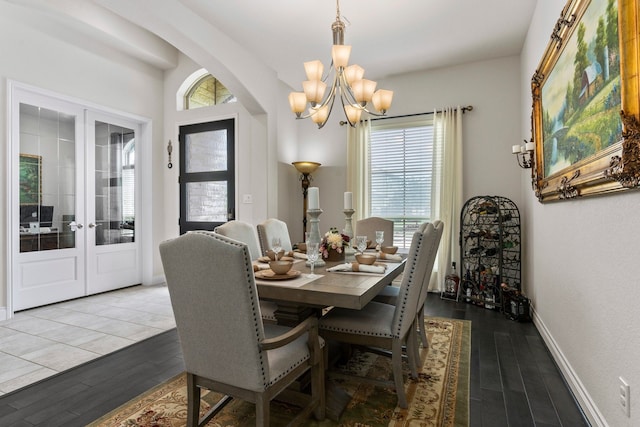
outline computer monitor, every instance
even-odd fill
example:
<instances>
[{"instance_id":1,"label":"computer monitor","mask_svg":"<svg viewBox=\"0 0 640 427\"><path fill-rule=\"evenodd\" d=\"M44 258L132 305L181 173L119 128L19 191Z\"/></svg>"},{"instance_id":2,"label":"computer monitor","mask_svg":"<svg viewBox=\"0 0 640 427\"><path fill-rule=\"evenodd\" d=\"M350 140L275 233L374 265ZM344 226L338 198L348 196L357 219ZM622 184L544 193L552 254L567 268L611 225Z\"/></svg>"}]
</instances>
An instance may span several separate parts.
<instances>
[{"instance_id":1,"label":"computer monitor","mask_svg":"<svg viewBox=\"0 0 640 427\"><path fill-rule=\"evenodd\" d=\"M52 227L53 212L54 206L27 205L20 205L20 226L26 228L30 227L29 223L38 222L40 227Z\"/></svg>"}]
</instances>

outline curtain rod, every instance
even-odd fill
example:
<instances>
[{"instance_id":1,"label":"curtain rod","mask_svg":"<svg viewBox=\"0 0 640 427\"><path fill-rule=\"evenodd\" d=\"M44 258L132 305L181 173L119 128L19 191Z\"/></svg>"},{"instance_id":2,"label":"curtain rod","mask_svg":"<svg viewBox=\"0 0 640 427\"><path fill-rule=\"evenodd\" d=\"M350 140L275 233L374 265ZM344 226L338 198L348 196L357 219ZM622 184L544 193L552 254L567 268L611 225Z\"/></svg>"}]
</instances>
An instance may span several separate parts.
<instances>
[{"instance_id":1,"label":"curtain rod","mask_svg":"<svg viewBox=\"0 0 640 427\"><path fill-rule=\"evenodd\" d=\"M410 117L418 116L423 115L430 115L434 114L434 111L426 112L409 114L394 116L390 116L376 117L369 119L372 121L390 119ZM473 111L473 105L469 105L461 108L463 114L469 111ZM340 121L341 126L348 124L348 121ZM441 110L436 110L435 112L440 113L443 111ZM362 120L359 121L362 122Z\"/></svg>"}]
</instances>

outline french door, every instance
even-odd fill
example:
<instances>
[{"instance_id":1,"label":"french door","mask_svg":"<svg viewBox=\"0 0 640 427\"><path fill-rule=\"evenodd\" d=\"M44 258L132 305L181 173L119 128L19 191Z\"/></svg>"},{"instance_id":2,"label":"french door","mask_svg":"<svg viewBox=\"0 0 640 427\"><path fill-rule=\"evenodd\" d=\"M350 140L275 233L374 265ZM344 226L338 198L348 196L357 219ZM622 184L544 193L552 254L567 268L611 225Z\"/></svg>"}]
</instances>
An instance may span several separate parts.
<instances>
[{"instance_id":1,"label":"french door","mask_svg":"<svg viewBox=\"0 0 640 427\"><path fill-rule=\"evenodd\" d=\"M9 281L12 312L141 283L141 253L135 218L138 211L139 176L135 167L136 136L141 128L137 122L91 110L81 105L19 88L13 88L11 111L11 211L9 226L12 245Z\"/></svg>"}]
</instances>

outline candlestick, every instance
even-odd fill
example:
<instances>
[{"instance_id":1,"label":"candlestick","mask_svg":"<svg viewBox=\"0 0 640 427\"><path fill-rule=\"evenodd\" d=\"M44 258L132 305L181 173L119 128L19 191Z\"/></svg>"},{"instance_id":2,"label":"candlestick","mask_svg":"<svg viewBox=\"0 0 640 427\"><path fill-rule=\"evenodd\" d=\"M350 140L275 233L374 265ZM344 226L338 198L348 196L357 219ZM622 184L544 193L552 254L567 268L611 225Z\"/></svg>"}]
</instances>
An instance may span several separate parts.
<instances>
[{"instance_id":1,"label":"candlestick","mask_svg":"<svg viewBox=\"0 0 640 427\"><path fill-rule=\"evenodd\" d=\"M355 250L353 247L353 237L352 216L356 210L344 208L344 212L345 216L345 226L343 232L345 235L349 237L350 241L348 246L344 249L346 258L355 254ZM353 194L351 193L344 193L347 194Z\"/></svg>"},{"instance_id":2,"label":"candlestick","mask_svg":"<svg viewBox=\"0 0 640 427\"><path fill-rule=\"evenodd\" d=\"M307 243L321 243L321 238L319 224L319 216L323 211L320 209L313 209L309 208L307 211L308 217L309 215L310 229L309 238ZM324 261L320 255L314 264L314 268L320 266L324 266L326 265ZM312 264L307 259L306 265L309 266ZM315 187L313 187L308 189L310 190Z\"/></svg>"},{"instance_id":3,"label":"candlestick","mask_svg":"<svg viewBox=\"0 0 640 427\"><path fill-rule=\"evenodd\" d=\"M315 210L320 209L319 204L319 191L318 187L309 187L308 192L308 211L313 209Z\"/></svg>"},{"instance_id":4,"label":"candlestick","mask_svg":"<svg viewBox=\"0 0 640 427\"><path fill-rule=\"evenodd\" d=\"M351 192L345 192L344 195L344 210L353 209L353 193Z\"/></svg>"}]
</instances>

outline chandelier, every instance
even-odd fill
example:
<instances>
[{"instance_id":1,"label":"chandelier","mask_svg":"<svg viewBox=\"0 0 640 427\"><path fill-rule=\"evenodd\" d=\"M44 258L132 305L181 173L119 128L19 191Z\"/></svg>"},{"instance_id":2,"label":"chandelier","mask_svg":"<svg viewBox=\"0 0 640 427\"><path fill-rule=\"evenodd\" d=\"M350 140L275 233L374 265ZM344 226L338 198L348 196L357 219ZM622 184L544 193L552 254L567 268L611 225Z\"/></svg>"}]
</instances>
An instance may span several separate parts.
<instances>
[{"instance_id":1,"label":"chandelier","mask_svg":"<svg viewBox=\"0 0 640 427\"><path fill-rule=\"evenodd\" d=\"M393 96L393 91L381 89L375 90L377 82L363 78L365 70L358 65L348 65L351 49L351 45L344 45L344 23L340 17L339 0L336 0L336 20L331 27L333 35L332 62L329 72L324 76L324 67L321 61L315 60L304 63L307 80L302 82L304 92L290 92L289 97L290 108L296 115L297 119L309 118L321 128L325 125L333 107L335 99L339 97L348 122L352 127L359 121L363 112L376 116L383 116L390 107ZM331 81L331 86L325 97L328 81ZM368 103L373 104L373 110L367 107Z\"/></svg>"}]
</instances>

